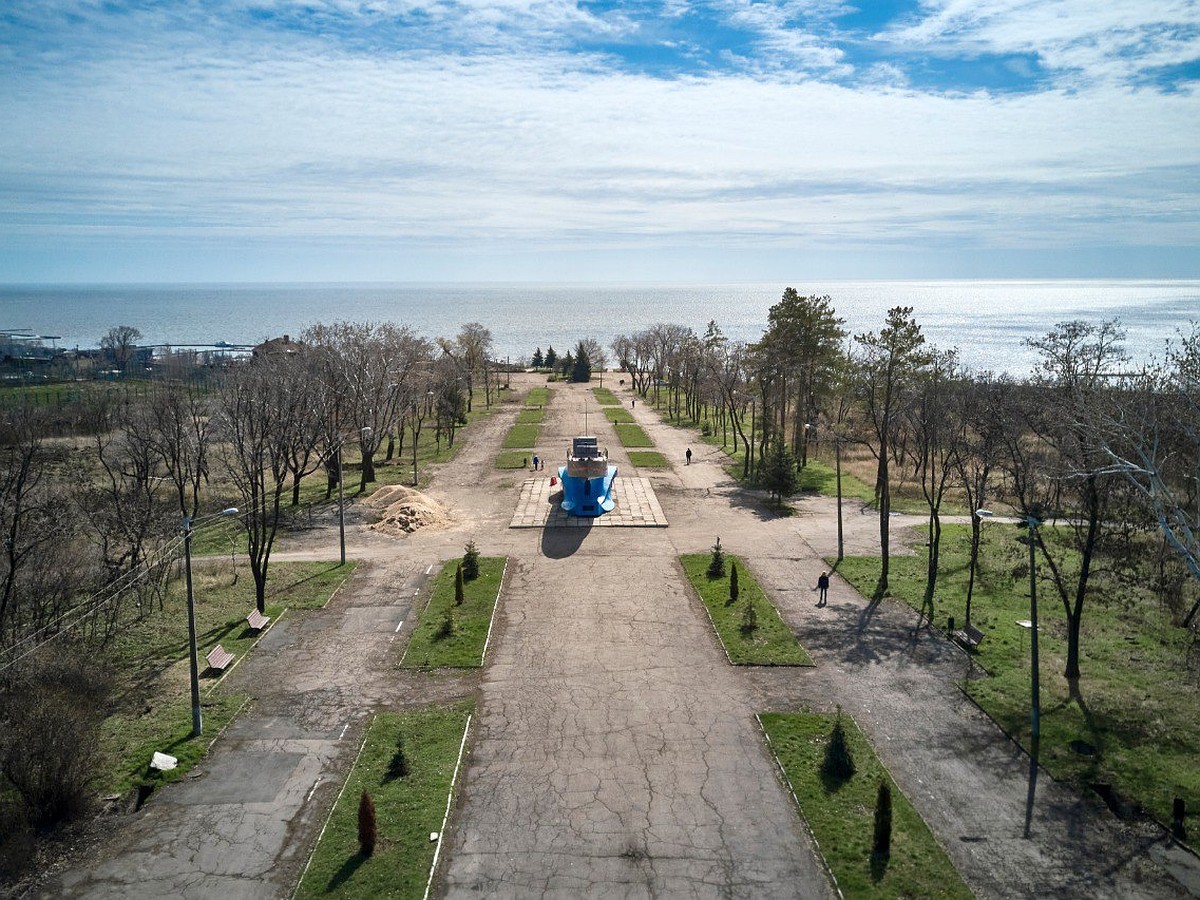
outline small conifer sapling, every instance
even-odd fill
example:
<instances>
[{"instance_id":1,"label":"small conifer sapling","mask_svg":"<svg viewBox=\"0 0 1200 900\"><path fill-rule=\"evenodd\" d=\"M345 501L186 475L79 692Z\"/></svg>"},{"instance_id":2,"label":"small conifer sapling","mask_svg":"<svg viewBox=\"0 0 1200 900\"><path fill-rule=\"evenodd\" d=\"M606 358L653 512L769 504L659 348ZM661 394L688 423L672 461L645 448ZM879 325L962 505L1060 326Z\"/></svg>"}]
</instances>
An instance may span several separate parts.
<instances>
[{"instance_id":1,"label":"small conifer sapling","mask_svg":"<svg viewBox=\"0 0 1200 900\"><path fill-rule=\"evenodd\" d=\"M465 545L465 551L462 560L463 578L467 581L472 581L479 577L479 551L473 539Z\"/></svg>"},{"instance_id":2,"label":"small conifer sapling","mask_svg":"<svg viewBox=\"0 0 1200 900\"><path fill-rule=\"evenodd\" d=\"M358 813L358 836L361 856L370 857L373 853L376 845L377 835L376 813L374 804L368 792L362 791Z\"/></svg>"},{"instance_id":3,"label":"small conifer sapling","mask_svg":"<svg viewBox=\"0 0 1200 900\"><path fill-rule=\"evenodd\" d=\"M464 591L464 575L463 566L460 562L456 569L455 584L455 605L459 606L463 604L465 598Z\"/></svg>"},{"instance_id":4,"label":"small conifer sapling","mask_svg":"<svg viewBox=\"0 0 1200 900\"><path fill-rule=\"evenodd\" d=\"M716 543L712 549L709 565L707 569L707 574L708 578L713 579L721 578L725 576L724 554L718 537Z\"/></svg>"},{"instance_id":5,"label":"small conifer sapling","mask_svg":"<svg viewBox=\"0 0 1200 900\"><path fill-rule=\"evenodd\" d=\"M837 717L828 742L821 771L826 777L840 781L846 781L856 773L856 766L849 748L841 718L841 710L839 706Z\"/></svg>"},{"instance_id":6,"label":"small conifer sapling","mask_svg":"<svg viewBox=\"0 0 1200 900\"><path fill-rule=\"evenodd\" d=\"M872 855L881 860L887 859L890 855L890 847L892 828L892 800L890 787L885 781L880 783L878 791L874 819L874 832L872 850Z\"/></svg>"},{"instance_id":7,"label":"small conifer sapling","mask_svg":"<svg viewBox=\"0 0 1200 900\"><path fill-rule=\"evenodd\" d=\"M738 572L735 560L730 566L729 597L727 605L731 605L737 602L739 595Z\"/></svg>"}]
</instances>

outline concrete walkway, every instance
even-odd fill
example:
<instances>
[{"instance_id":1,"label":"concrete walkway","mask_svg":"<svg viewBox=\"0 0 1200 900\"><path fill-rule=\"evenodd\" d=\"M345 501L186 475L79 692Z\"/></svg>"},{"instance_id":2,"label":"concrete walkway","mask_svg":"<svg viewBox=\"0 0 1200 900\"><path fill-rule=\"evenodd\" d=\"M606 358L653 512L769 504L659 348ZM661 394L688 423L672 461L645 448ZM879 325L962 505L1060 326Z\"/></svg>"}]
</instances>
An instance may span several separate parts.
<instances>
[{"instance_id":1,"label":"concrete walkway","mask_svg":"<svg viewBox=\"0 0 1200 900\"><path fill-rule=\"evenodd\" d=\"M828 607L817 609L811 587L837 544L830 502L804 500L796 517L778 519L724 476L720 452L669 426L640 401L634 413L675 469L636 472L605 421L590 417L624 475L650 479L669 528L509 528L526 474L497 470L493 461L515 406L475 425L459 458L439 471L430 492L457 516L452 527L396 539L351 527L347 544L362 568L325 610L284 618L228 679L228 687L253 694L253 705L216 744L195 778L164 788L140 814L110 820L94 848L78 848L68 870L47 879L33 897L282 897L290 893L348 767L365 724L376 711L476 695L479 717L444 852L439 890L450 896L828 896L830 889L753 720L756 711L843 707L854 716L976 893L984 897L1180 897L1195 868L1156 833L1119 824L1105 809L1040 775L1031 840L1021 839L1028 773L1026 759L957 689L970 663L897 603L869 604L836 578ZM401 672L395 665L411 627L413 601L432 563L459 555L466 540L511 561L489 665L481 674ZM674 557L708 549L718 536L729 551L744 556L818 664L812 669L734 669L725 663L701 606L686 587ZM553 465L582 424L585 388L555 384L539 452ZM847 512L847 552L878 552L874 517ZM318 529L288 546L294 558L329 558L332 529ZM690 441L694 462L682 465Z\"/></svg>"}]
</instances>

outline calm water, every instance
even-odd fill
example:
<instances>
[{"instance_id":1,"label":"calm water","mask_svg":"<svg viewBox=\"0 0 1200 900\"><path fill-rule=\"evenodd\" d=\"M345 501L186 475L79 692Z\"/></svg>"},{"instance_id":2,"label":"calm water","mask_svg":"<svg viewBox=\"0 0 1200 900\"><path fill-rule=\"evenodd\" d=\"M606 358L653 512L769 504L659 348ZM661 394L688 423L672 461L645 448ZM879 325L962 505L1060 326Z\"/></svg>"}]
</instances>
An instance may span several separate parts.
<instances>
[{"instance_id":1,"label":"calm water","mask_svg":"<svg viewBox=\"0 0 1200 900\"><path fill-rule=\"evenodd\" d=\"M583 337L594 337L606 346L614 335L634 331L661 321L682 323L702 332L712 318L731 339L754 341L765 328L768 308L780 298L784 284L649 285L447 284L67 286L0 287L0 329L27 329L41 335L58 335L57 346L94 347L113 324L130 324L142 331L145 343L178 345L215 343L250 344L285 333L296 336L313 322L394 320L427 337L454 336L463 322L479 321L491 330L498 357L527 358L537 346L565 351ZM1078 318L1096 321L1119 317L1128 334L1127 346L1138 360L1161 352L1165 339L1200 317L1200 281L1018 281L794 282L800 293L829 294L850 331L878 330L887 307L912 305L928 339L940 347L959 347L961 360L971 368L1026 374L1034 358L1022 345L1023 338L1043 335L1057 322Z\"/></svg>"}]
</instances>

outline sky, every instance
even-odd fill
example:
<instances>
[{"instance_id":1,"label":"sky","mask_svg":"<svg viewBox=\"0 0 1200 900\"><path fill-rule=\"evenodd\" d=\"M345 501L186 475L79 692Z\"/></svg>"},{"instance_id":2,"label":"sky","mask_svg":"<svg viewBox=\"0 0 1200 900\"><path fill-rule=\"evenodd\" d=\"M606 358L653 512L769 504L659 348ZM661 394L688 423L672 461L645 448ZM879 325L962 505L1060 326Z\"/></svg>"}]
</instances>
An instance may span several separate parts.
<instances>
[{"instance_id":1,"label":"sky","mask_svg":"<svg viewBox=\"0 0 1200 900\"><path fill-rule=\"evenodd\" d=\"M0 23L0 283L296 281L756 281L795 278L1200 277L1200 0L419 0L3 0Z\"/></svg>"}]
</instances>

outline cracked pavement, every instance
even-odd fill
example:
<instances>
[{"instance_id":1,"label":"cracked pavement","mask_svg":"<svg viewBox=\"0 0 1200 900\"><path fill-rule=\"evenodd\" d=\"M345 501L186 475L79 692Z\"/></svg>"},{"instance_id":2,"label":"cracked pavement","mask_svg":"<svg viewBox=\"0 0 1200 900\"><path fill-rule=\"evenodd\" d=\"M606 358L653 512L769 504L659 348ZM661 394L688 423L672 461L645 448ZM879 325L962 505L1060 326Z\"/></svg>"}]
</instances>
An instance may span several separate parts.
<instances>
[{"instance_id":1,"label":"cracked pavement","mask_svg":"<svg viewBox=\"0 0 1200 900\"><path fill-rule=\"evenodd\" d=\"M217 741L194 778L166 787L139 814L107 820L99 843L29 894L38 897L282 897L290 895L357 748L365 724L375 712L476 695L477 716L448 829L435 895L513 897L818 897L834 895L753 718L758 711L842 707L852 714L971 887L980 897L1173 897L1200 894L1200 866L1155 829L1118 821L1101 805L1040 773L1031 840L1023 839L1028 760L956 687L970 672L970 661L899 603L870 604L835 576L828 607L817 609L812 585L837 547L832 500L800 499L795 517L778 519L724 476L720 451L664 424L640 402L633 413L675 468L636 472L652 481L670 528L509 529L525 473L497 470L492 463L515 406L475 424L457 460L439 469L428 492L456 515L453 526L394 539L352 525L346 539L360 570L324 610L285 616L228 678L228 687L253 694L254 702ZM459 555L469 539L485 554L511 557L488 662L482 673L413 673L394 668L411 626L413 599L431 563ZM708 549L719 535L726 550L744 557L817 664L813 669L734 668L727 664L700 604L687 587L675 557ZM582 427L586 388L556 384L536 452L555 465ZM847 504L846 545L849 553L878 552L876 519ZM329 559L336 542L333 524L292 539L281 558ZM635 472L607 422L593 413L588 420L624 474ZM910 520L897 516L895 546ZM534 376L515 376L516 385L540 383Z\"/></svg>"}]
</instances>

